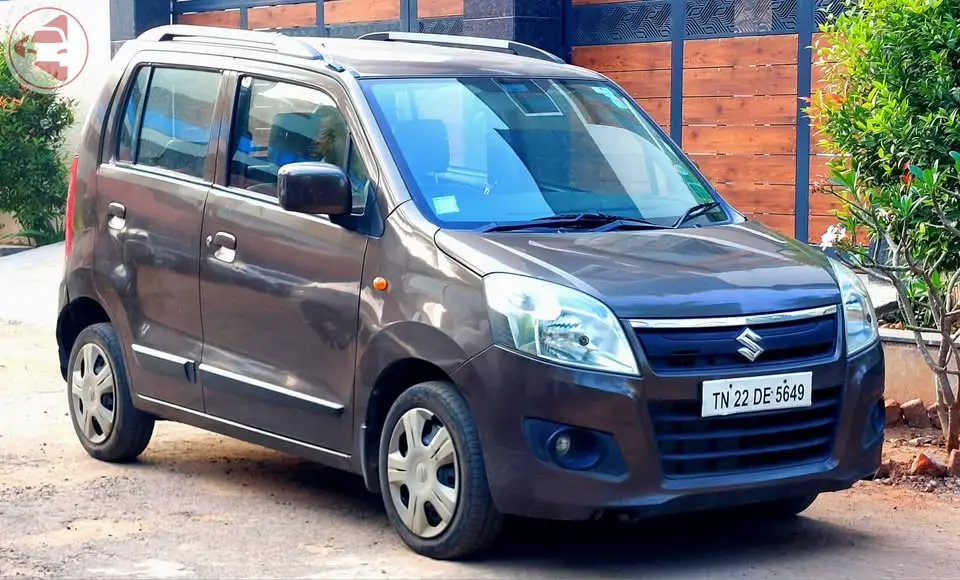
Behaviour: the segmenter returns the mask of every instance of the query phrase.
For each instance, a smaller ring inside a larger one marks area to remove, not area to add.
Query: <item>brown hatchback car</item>
[[[492,544],[506,514],[570,520],[623,512],[644,516],[736,506],[771,516],[797,515],[821,492],[844,489],[878,469],[883,429],[884,362],[871,301],[856,274],[814,249],[744,218],[722,199],[677,147],[616,83],[522,43],[463,37],[384,32],[348,40],[165,25],[122,47],[87,118],[71,170],[66,254],[56,338],[73,423],[83,448],[101,461],[130,461],[145,451],[157,418],[188,423],[361,474],[368,489],[382,495],[390,521],[412,550],[438,559],[468,556]]]

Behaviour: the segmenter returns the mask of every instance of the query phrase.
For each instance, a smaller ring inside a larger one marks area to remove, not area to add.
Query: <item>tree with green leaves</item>
[[[955,384],[960,376],[960,207],[960,89],[960,0],[848,0],[843,14],[827,19],[817,51],[817,64],[824,73],[824,86],[814,94],[808,111],[820,135],[820,145],[835,155],[831,162],[831,181],[822,188],[840,199],[839,223],[824,234],[822,246],[834,246],[839,258],[869,274],[890,282],[896,291],[899,313],[906,328],[913,331],[918,348],[935,376],[937,410],[946,435],[948,449],[960,448],[960,401]],[[931,342],[929,332],[939,339]]]
[[[4,41],[11,41],[9,35],[0,33],[0,213],[12,214],[23,230],[4,237],[26,238],[38,245],[63,240],[63,220],[68,177],[68,166],[61,150],[65,132],[74,123],[74,102],[59,95],[32,91],[21,85],[21,79],[14,75],[6,61],[7,53]],[[37,70],[37,74],[47,74]]]

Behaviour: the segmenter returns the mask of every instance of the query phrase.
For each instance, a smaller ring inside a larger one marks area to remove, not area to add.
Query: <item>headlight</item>
[[[495,273],[484,277],[484,287],[490,315],[494,340],[500,345],[558,363],[603,371],[635,375],[639,374],[635,357],[621,325],[609,308],[594,298],[576,290],[553,283],[511,274]]]
[[[847,348],[847,355],[851,356],[863,350],[875,342],[879,336],[875,311],[866,288],[860,279],[850,268],[831,257],[830,261],[837,278],[842,298]]]

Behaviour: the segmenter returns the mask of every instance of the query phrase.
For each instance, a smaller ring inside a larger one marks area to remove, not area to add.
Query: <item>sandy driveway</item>
[[[76,441],[67,416],[65,390],[56,368],[52,331],[46,326],[0,323],[0,576],[140,578],[283,577],[294,578],[366,578],[409,577],[447,578],[636,576],[736,578],[755,577],[960,578],[956,555],[960,549],[960,501],[868,484],[848,492],[823,497],[798,522],[760,526],[723,519],[692,518],[632,527],[526,523],[514,526],[490,560],[468,564],[436,563],[411,554],[389,529],[378,498],[363,491],[359,479],[263,449],[179,425],[162,422],[140,464],[116,467],[89,459]]]
[[[512,527],[497,551],[486,561],[468,564],[438,563],[411,554],[389,528],[379,498],[364,491],[360,479],[257,447],[180,425],[159,422],[151,445],[137,465],[115,466],[89,459],[77,442],[67,414],[65,386],[58,373],[53,328],[62,251],[61,245],[0,259],[0,576],[131,578],[281,577],[288,578],[493,578],[514,577],[581,578],[587,575],[608,577],[785,578],[960,578],[960,501],[872,484],[821,498],[802,518],[790,524],[766,525],[723,519],[686,518],[631,527],[523,522]]]

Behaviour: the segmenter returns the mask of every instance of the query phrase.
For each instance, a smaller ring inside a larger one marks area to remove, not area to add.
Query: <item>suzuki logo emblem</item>
[[[756,360],[765,350],[761,345],[762,337],[749,328],[745,328],[744,331],[735,339],[744,346],[738,349],[739,353],[752,362]]]

